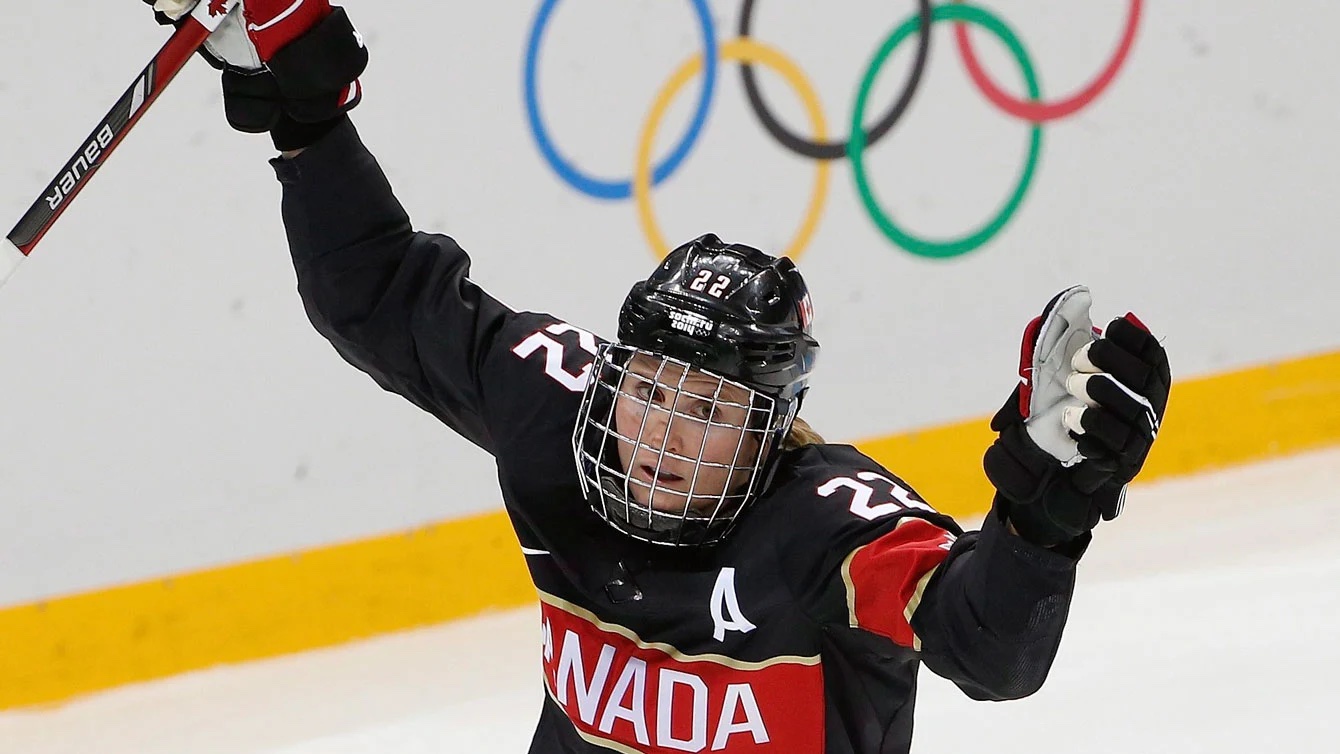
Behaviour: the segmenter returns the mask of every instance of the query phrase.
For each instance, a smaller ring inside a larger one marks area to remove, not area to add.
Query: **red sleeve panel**
[[[842,574],[846,586],[850,625],[884,636],[902,646],[920,651],[920,641],[910,625],[926,587],[939,565],[944,561],[955,538],[952,533],[924,519],[908,517],[899,521],[894,530],[852,552],[843,563]]]

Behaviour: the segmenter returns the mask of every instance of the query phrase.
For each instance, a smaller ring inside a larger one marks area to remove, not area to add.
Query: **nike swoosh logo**
[[[524,555],[549,555],[552,554],[548,551],[529,548],[523,546],[521,549]]]
[[[281,22],[289,16],[296,12],[305,0],[295,0],[295,2],[279,15],[262,25],[249,24],[248,29],[254,32],[263,31]]]

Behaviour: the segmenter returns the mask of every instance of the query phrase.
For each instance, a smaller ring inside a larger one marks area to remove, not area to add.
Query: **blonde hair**
[[[796,417],[781,445],[782,450],[791,450],[814,444],[824,444],[825,440],[802,418]]]

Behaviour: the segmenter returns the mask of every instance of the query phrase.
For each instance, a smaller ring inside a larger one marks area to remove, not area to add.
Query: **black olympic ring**
[[[742,79],[751,108],[767,131],[783,146],[793,152],[813,159],[832,160],[846,158],[849,142],[818,142],[795,135],[773,115],[761,94],[751,62],[742,62],[740,67]],[[902,90],[892,107],[866,134],[865,141],[867,147],[872,146],[888,133],[905,112],[920,84],[929,55],[932,18],[931,0],[918,0],[918,15],[919,21],[918,40],[913,65]],[[744,0],[738,26],[738,37],[750,38],[755,0]]]

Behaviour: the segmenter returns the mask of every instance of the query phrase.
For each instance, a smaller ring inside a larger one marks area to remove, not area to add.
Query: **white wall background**
[[[223,122],[215,71],[194,60],[0,295],[0,388],[7,397],[0,424],[0,606],[384,532],[499,505],[490,459],[345,365],[304,321],[287,257],[266,138],[233,134]],[[828,210],[801,264],[813,289],[823,358],[806,414],[833,439],[855,439],[991,412],[1010,390],[1018,331],[1054,291],[1076,281],[1093,286],[1100,320],[1132,308],[1167,337],[1177,376],[1195,375],[1340,347],[1336,199],[1339,195],[1340,57],[1331,38],[1340,10],[1320,0],[1275,5],[1236,0],[1148,1],[1133,53],[1112,87],[1083,112],[1046,126],[1040,168],[1017,216],[983,249],[945,263],[918,259],[890,244],[863,212],[846,162],[835,163]],[[525,119],[521,84],[526,39],[539,1],[414,5],[347,0],[374,57],[356,119],[419,227],[452,233],[476,258],[474,277],[515,307],[546,310],[608,334],[627,286],[652,266],[631,202],[593,201],[569,187],[542,161]],[[166,36],[134,0],[74,0],[62,4],[0,3],[0,216],[14,223]],[[539,96],[563,154],[593,173],[629,175],[638,131],[654,93],[673,69],[701,46],[690,1],[567,0],[557,6],[543,46]],[[980,225],[1007,196],[1024,154],[1028,126],[1000,113],[975,90],[956,53],[950,26],[936,25],[926,75],[908,116],[869,155],[880,198],[907,228],[942,238]],[[675,241],[709,231],[767,248],[785,245],[807,200],[813,165],[773,143],[748,109],[735,64],[722,63],[708,128],[682,168],[655,193],[662,224]],[[758,2],[754,34],[790,55],[815,83],[833,130],[844,130],[860,76],[879,41],[915,8],[913,1],[835,0],[823,3]],[[1028,45],[1047,97],[1068,95],[1103,67],[1124,23],[1127,1],[991,3]],[[1023,90],[1005,50],[981,32],[973,36],[987,67],[1005,88]],[[910,39],[878,81],[876,108],[892,100],[912,58]],[[761,71],[767,96],[796,131],[807,126],[781,80]],[[686,89],[661,130],[663,154],[684,129],[698,85]],[[719,38],[733,37],[740,0],[711,2]]]

